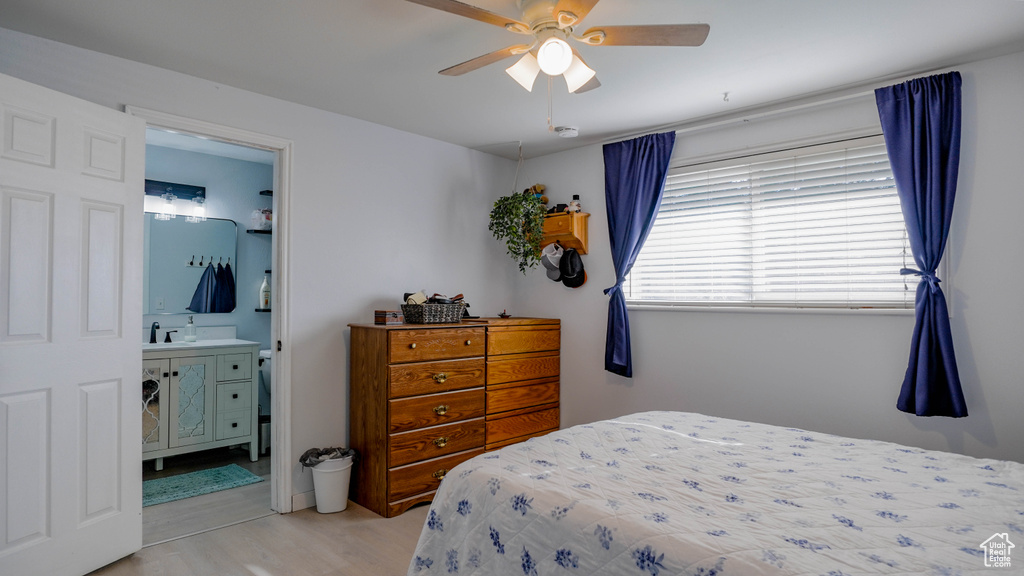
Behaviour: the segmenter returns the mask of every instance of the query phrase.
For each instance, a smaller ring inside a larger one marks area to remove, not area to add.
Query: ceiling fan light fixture
[[[585,64],[578,56],[574,54],[570,65],[563,74],[569,92],[574,93],[583,86],[595,76],[596,72]]]
[[[541,44],[538,50],[537,60],[539,64],[540,70],[551,76],[556,76],[562,74],[569,68],[573,61],[574,56],[571,48],[566,41],[556,37],[550,37]]]
[[[537,59],[531,52],[527,52],[522,58],[513,65],[506,69],[506,73],[524,88],[531,93],[535,81],[541,70]]]

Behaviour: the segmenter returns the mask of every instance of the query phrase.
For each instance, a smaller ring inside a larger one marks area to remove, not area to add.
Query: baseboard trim
[[[315,491],[309,491],[292,495],[292,512],[307,508],[312,507],[316,505],[315,495]]]

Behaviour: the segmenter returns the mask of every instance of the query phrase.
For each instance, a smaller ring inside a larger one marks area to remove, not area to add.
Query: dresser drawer
[[[217,413],[216,422],[216,439],[221,440],[250,435],[252,414],[251,410],[242,410],[238,411]]]
[[[453,468],[464,461],[484,453],[483,448],[479,448],[451,455],[388,470],[388,482],[389,490],[388,501],[391,502],[415,495],[436,490],[444,476]]]
[[[430,362],[394,365],[389,367],[389,397],[394,398],[443,392],[484,386],[485,361],[482,357],[473,359],[438,362]]]
[[[501,357],[501,359],[487,362],[487,385],[560,376],[560,359],[557,354],[535,353],[518,355],[513,357]]]
[[[389,401],[389,432],[394,433],[407,431],[484,416],[485,410],[485,394],[483,388],[462,391],[411,397]]]
[[[492,357],[496,355],[512,354],[528,352],[549,351],[558,351],[560,346],[560,329],[519,329],[495,328],[488,331],[487,354]]]
[[[421,330],[396,330],[389,332],[389,362],[397,363],[464,358],[484,355],[486,349],[485,328],[474,328],[427,329]]]
[[[217,356],[217,381],[223,381],[251,379],[252,375],[252,355],[249,353],[241,353],[239,354],[226,354]]]
[[[490,445],[510,439],[533,434],[547,430],[556,430],[559,426],[559,409],[556,407],[548,409],[486,421],[486,444]]]
[[[492,389],[488,389],[486,393],[486,404],[488,414],[493,414],[552,403],[559,401],[559,384],[556,380],[524,385]]]
[[[217,385],[216,408],[217,412],[222,412],[242,410],[248,410],[252,408],[252,386],[251,382],[238,382],[219,384]]]
[[[390,456],[389,467],[396,467],[427,459],[446,455],[482,446],[484,442],[484,421],[482,417],[473,420],[390,435]]]

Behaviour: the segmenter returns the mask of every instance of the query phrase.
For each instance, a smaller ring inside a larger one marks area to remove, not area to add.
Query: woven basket
[[[401,305],[405,323],[419,324],[456,323],[460,322],[466,305],[463,301],[458,303],[448,304],[430,303],[415,305],[405,304]]]

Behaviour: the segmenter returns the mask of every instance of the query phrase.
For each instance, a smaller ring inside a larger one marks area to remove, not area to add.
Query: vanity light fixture
[[[155,215],[155,219],[160,220],[168,220],[176,218],[176,208],[174,203],[177,199],[176,195],[169,193],[167,193],[160,196],[165,201],[160,207],[160,211]]]
[[[206,221],[206,214],[204,198],[200,197],[195,197],[190,201],[191,215],[186,217],[186,221],[192,223],[197,223]]]

